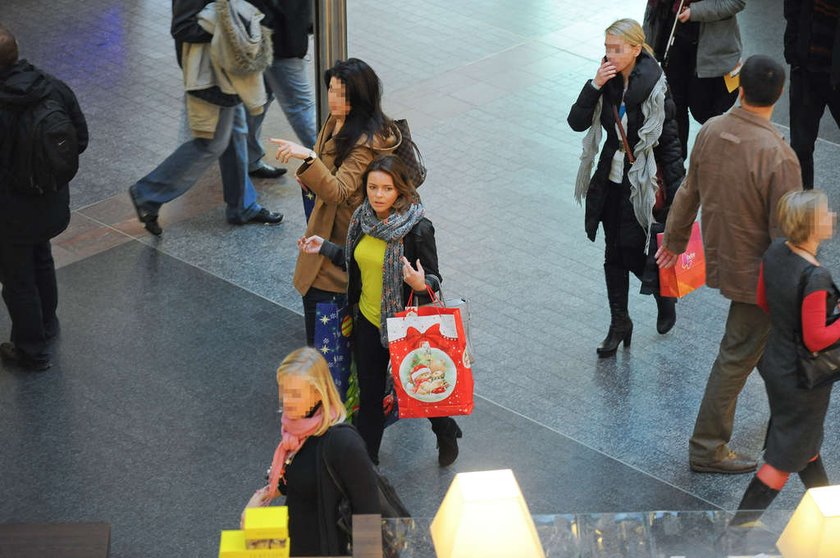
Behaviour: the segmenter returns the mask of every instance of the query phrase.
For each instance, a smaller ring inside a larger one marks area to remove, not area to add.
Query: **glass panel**
[[[673,558],[756,557],[767,558],[777,556],[775,542],[792,514],[790,510],[765,512],[760,522],[743,527],[729,527],[732,514],[718,510],[714,511],[668,511],[612,514],[577,514],[537,515],[533,518],[547,558]],[[383,520],[387,558],[436,558],[429,530],[431,517],[393,520]]]

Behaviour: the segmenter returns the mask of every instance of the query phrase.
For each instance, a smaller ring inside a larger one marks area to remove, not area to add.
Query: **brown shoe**
[[[755,471],[757,467],[757,462],[730,449],[728,455],[723,459],[716,462],[706,463],[701,463],[690,461],[690,467],[692,471],[702,473],[739,474],[747,473]]]

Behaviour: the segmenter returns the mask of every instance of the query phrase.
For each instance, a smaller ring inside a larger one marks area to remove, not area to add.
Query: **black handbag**
[[[410,180],[416,189],[426,180],[427,172],[419,147],[413,142],[407,119],[394,120],[394,125],[399,129],[401,136],[401,141],[394,150],[394,154],[400,158],[406,167]]]
[[[797,353],[797,371],[799,387],[805,389],[813,389],[828,385],[840,379],[840,341],[820,351],[810,351],[804,344],[801,331],[801,325],[795,336],[795,341]],[[804,290],[811,273],[815,266],[809,266],[802,274],[799,285],[799,303],[800,313],[804,297]]]
[[[376,478],[382,519],[410,518],[411,514],[402,502],[393,486],[388,480],[376,467],[372,465]],[[328,473],[340,495],[337,526],[345,534],[351,547],[346,550],[352,554],[352,510],[349,498],[347,494],[326,457],[330,436],[329,432],[324,441],[325,445],[322,449],[322,459]],[[404,549],[406,542],[400,540],[383,524],[382,532],[383,536],[383,550],[385,558],[390,558],[398,556],[400,550]],[[349,424],[343,423],[332,426],[331,430],[337,428],[356,428]]]

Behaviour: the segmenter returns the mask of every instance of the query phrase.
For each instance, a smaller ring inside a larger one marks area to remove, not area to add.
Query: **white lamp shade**
[[[810,489],[806,493],[777,542],[777,546],[784,558],[834,558],[840,556],[840,485]]]
[[[526,503],[511,470],[500,470],[457,474],[431,524],[432,541],[438,558],[541,558],[545,557],[536,529]]]

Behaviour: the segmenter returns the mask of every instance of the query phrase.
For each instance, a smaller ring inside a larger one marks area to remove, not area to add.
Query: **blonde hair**
[[[796,191],[787,193],[778,201],[777,212],[779,225],[786,238],[794,244],[799,244],[808,240],[815,231],[817,216],[820,207],[827,206],[828,201],[825,192],[816,190]]]
[[[323,420],[314,434],[316,436],[322,435],[334,424],[345,421],[346,415],[346,410],[335,386],[326,361],[320,352],[310,347],[305,347],[296,350],[289,354],[278,367],[276,375],[278,387],[282,385],[282,379],[287,376],[298,376],[302,378],[317,392],[323,407]],[[337,416],[333,420],[333,415]]]
[[[624,18],[614,22],[605,30],[605,34],[617,36],[633,47],[641,46],[649,55],[654,56],[654,51],[646,42],[646,37],[643,28],[636,20],[629,18]]]

